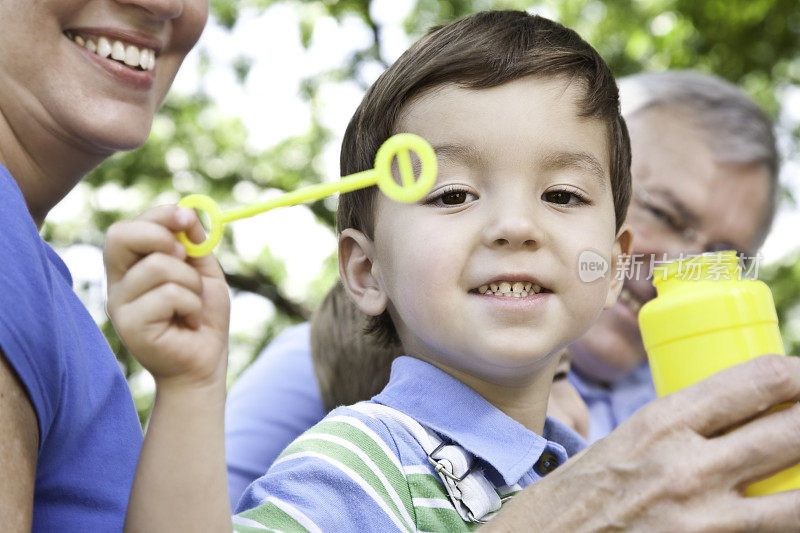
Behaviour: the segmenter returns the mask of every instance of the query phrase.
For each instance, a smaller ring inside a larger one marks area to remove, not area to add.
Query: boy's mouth
[[[114,60],[136,71],[152,71],[155,67],[155,60],[157,53],[154,49],[135,45],[121,40],[106,36],[83,33],[72,30],[66,30],[63,35],[89,51],[101,57]]]
[[[546,293],[553,292],[531,281],[497,280],[468,291],[471,293],[475,293],[492,296],[499,296],[513,298],[520,298],[535,294]]]

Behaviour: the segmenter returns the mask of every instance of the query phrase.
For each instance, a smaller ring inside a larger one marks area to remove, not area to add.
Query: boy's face
[[[88,152],[102,154],[138,146],[147,138],[153,116],[161,103],[182,61],[199,37],[207,18],[208,0],[42,0],[0,1],[0,110],[7,121],[24,136],[26,128],[36,126],[49,134],[67,139]],[[118,41],[125,50],[122,61],[103,56],[97,48],[102,37],[111,45]],[[145,57],[155,52],[153,69],[127,66],[145,49]]]
[[[543,367],[549,356],[582,334],[617,295],[612,258],[619,253],[610,180],[606,125],[597,119],[581,118],[575,100],[582,95],[581,88],[560,78],[525,78],[489,89],[474,90],[447,85],[428,92],[406,105],[396,131],[416,133],[428,140],[437,152],[440,173],[431,192],[420,203],[400,204],[379,195],[371,254],[371,275],[384,296],[406,353],[493,381],[514,382]],[[584,284],[579,277],[579,256],[588,249],[599,255],[611,266],[604,277]],[[499,290],[528,287],[526,296],[480,293],[495,283]],[[621,242],[626,248],[629,235],[624,230]],[[538,295],[534,284],[545,288]]]

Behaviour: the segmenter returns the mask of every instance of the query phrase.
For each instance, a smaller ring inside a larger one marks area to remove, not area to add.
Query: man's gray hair
[[[734,85],[715,76],[695,71],[675,71],[656,73],[643,73],[630,76],[618,80],[623,115],[627,120],[646,109],[658,106],[674,106],[683,108],[705,138],[717,161],[725,163],[752,164],[763,164],[768,168],[770,176],[769,202],[759,236],[761,243],[769,231],[777,208],[779,189],[778,183],[779,159],[772,122],[766,114],[745,92]]]

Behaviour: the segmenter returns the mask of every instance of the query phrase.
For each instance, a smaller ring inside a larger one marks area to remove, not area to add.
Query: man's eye
[[[674,216],[666,211],[652,205],[646,205],[651,214],[656,218],[667,224],[672,228],[678,228],[679,224],[676,220]]]
[[[570,205],[587,204],[588,202],[585,198],[573,192],[564,190],[555,190],[546,192],[542,195],[542,199],[548,202],[563,205]]]

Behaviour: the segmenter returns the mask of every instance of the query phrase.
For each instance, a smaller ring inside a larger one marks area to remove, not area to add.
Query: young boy
[[[582,446],[582,440],[564,426],[545,418],[547,398],[562,348],[582,334],[617,297],[621,281],[612,280],[616,258],[630,249],[630,234],[623,223],[630,193],[629,146],[613,77],[597,53],[576,34],[551,21],[521,12],[486,12],[434,29],[409,49],[369,90],[346,131],[342,152],[342,174],[371,168],[378,146],[394,132],[413,132],[427,139],[436,150],[440,172],[431,192],[416,204],[389,201],[373,188],[342,195],[338,215],[340,276],[350,297],[362,311],[376,318],[372,328],[384,338],[398,338],[406,355],[394,361],[389,385],[371,401],[337,409],[290,445],[265,476],[254,483],[242,498],[234,525],[241,530],[272,529],[321,531],[468,530],[491,518],[508,496],[541,478]],[[203,237],[193,214],[163,206],[108,233],[109,312],[126,344],[157,379],[156,399],[131,498],[127,525],[131,529],[230,530],[225,478],[222,410],[224,400],[227,321],[220,288],[225,280],[212,257],[186,261],[170,232],[186,228],[195,240]],[[584,284],[578,276],[579,257],[588,249],[610,265],[604,277]]]
[[[378,342],[374,335],[364,334],[367,316],[359,310],[348,297],[344,287],[341,283],[336,283],[328,292],[316,310],[310,322],[309,345],[320,399],[326,413],[341,405],[348,405],[372,398],[382,390],[389,381],[391,364],[395,358],[402,354],[402,346],[392,343]],[[588,409],[575,388],[566,379],[570,370],[571,360],[568,350],[564,349],[559,355],[547,406],[547,414],[554,417],[586,438],[588,434],[589,418]],[[271,460],[250,482],[261,476],[272,462]],[[295,356],[287,353],[287,357]]]

